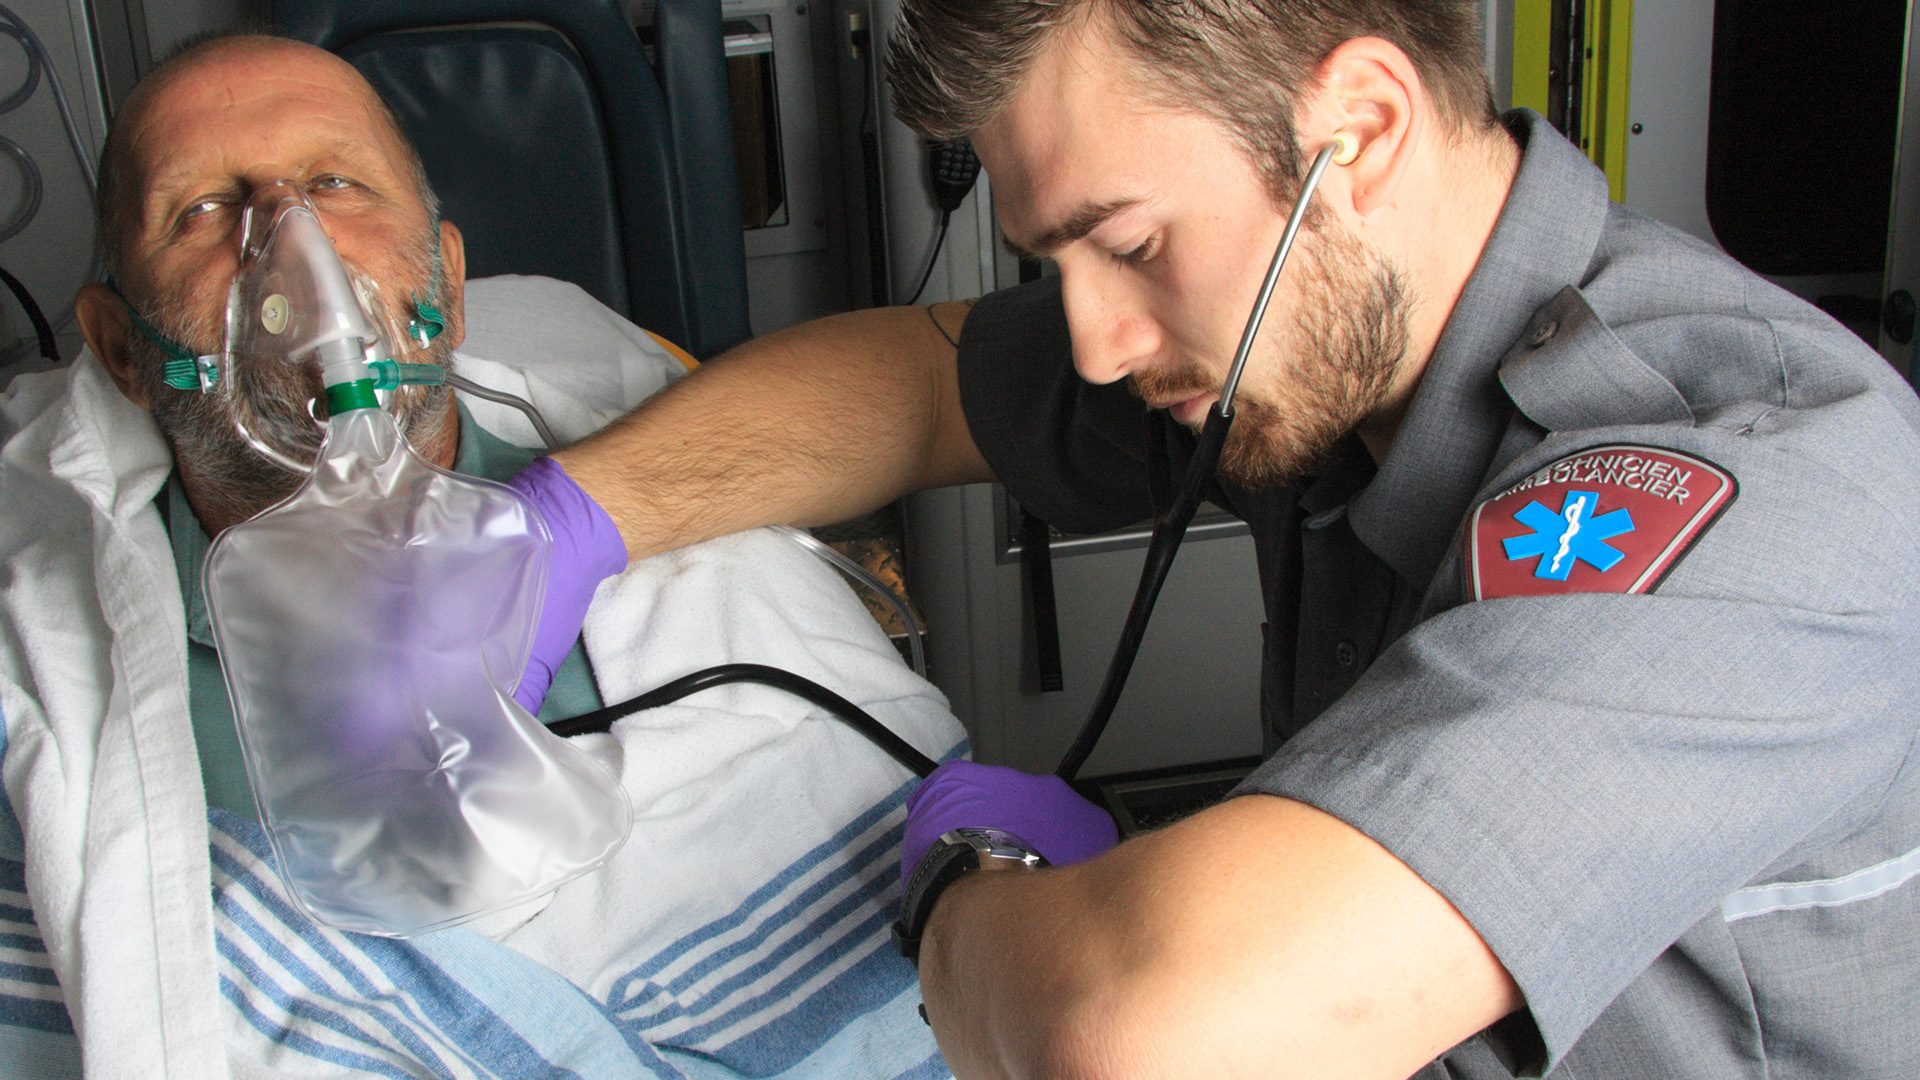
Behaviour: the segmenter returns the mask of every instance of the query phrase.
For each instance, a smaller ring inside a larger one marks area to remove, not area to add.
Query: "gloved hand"
[[[1035,775],[1004,767],[953,759],[942,764],[909,796],[901,869],[903,885],[933,843],[946,832],[961,827],[994,828],[1019,836],[1055,866],[1078,862],[1099,854],[1117,844],[1117,829],[1108,814],[1073,791],[1066,782],[1053,775]]]
[[[554,545],[543,604],[527,666],[513,696],[528,712],[537,714],[557,670],[575,646],[584,616],[599,583],[627,566],[627,549],[613,520],[549,457],[539,458],[507,483],[530,499],[542,513],[552,535]]]

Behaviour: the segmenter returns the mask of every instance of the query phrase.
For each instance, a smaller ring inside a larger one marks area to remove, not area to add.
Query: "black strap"
[[[936,901],[947,888],[967,873],[980,868],[979,853],[967,844],[939,844],[931,854],[922,857],[921,865],[915,867],[903,891],[900,917],[891,928],[891,939],[896,950],[916,967],[922,936]]]
[[[20,281],[1,267],[0,278],[12,292],[25,310],[34,329],[42,356],[51,361],[58,362],[60,358],[56,339],[49,323],[41,309]]]
[[[1050,526],[1022,507],[1022,563],[1026,574],[1033,620],[1038,674],[1042,692],[1058,692],[1064,689],[1056,598],[1051,569]]]

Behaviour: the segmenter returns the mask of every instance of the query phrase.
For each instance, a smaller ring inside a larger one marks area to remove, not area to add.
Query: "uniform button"
[[[1351,669],[1357,662],[1357,649],[1351,641],[1341,641],[1336,645],[1335,658],[1338,665],[1344,669]]]
[[[1529,339],[1529,344],[1533,347],[1539,347],[1551,340],[1558,330],[1557,320],[1549,318],[1535,327]]]

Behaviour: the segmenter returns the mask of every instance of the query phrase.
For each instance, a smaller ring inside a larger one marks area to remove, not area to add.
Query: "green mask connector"
[[[371,377],[330,385],[325,390],[330,416],[357,409],[380,407],[375,392],[395,389],[404,385],[443,385],[447,372],[439,365],[401,363],[388,359],[367,362],[366,366]]]
[[[214,355],[198,356],[187,354],[173,357],[164,363],[163,372],[165,385],[182,390],[207,390],[217,384],[219,378],[218,357]]]
[[[379,402],[375,392],[375,379],[360,379],[331,385],[325,388],[326,399],[330,415],[339,415],[352,410],[379,407]]]
[[[390,360],[378,360],[367,363],[376,390],[388,390],[407,385],[439,386],[446,382],[446,370],[441,365],[401,363]]]

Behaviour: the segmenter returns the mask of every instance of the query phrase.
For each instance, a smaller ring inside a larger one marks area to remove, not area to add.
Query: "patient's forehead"
[[[128,143],[137,199],[146,222],[169,209],[154,202],[192,198],[210,185],[284,178],[300,179],[342,167],[374,171],[376,181],[404,180],[409,167],[371,85],[345,61],[313,46],[277,39],[242,38],[220,43],[171,71],[133,105]]]

